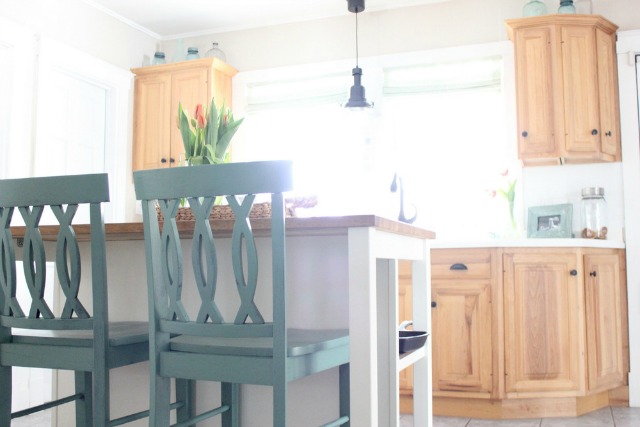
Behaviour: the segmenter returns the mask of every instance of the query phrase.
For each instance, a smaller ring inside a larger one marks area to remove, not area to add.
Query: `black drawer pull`
[[[577,270],[574,269],[570,271],[570,275],[573,276],[577,276]]]
[[[464,264],[460,263],[456,263],[450,266],[450,270],[457,270],[459,271],[468,270],[467,266]]]
[[[596,135],[598,134],[598,130],[597,129],[593,129],[591,132],[591,134],[595,136]]]
[[[432,301],[431,303],[431,307],[434,308],[438,307],[437,306],[437,302],[436,301]]]

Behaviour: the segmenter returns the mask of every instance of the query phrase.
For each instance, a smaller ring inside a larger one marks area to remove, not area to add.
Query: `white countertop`
[[[474,248],[497,247],[575,247],[598,248],[625,248],[625,242],[620,240],[606,240],[573,238],[552,238],[518,239],[509,240],[497,239],[475,240],[440,240],[436,239],[428,241],[431,248]]]

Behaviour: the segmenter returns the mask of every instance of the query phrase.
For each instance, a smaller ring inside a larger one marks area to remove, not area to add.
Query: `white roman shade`
[[[501,82],[502,58],[495,56],[475,59],[438,62],[422,65],[391,67],[384,69],[384,84],[383,91],[384,95],[395,95],[448,92],[464,90],[487,89],[500,90]]]

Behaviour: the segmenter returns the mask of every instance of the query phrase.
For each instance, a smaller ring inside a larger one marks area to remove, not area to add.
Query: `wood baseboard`
[[[586,396],[577,397],[510,399],[502,400],[478,399],[447,397],[433,397],[433,415],[491,419],[545,418],[550,417],[575,417],[609,406],[628,406],[628,386],[623,386],[612,390],[599,392]],[[412,396],[400,396],[400,409],[402,413],[412,413],[413,403]]]

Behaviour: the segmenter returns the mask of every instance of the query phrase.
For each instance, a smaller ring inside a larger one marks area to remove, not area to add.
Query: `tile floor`
[[[433,427],[640,427],[640,408],[631,408],[611,407],[606,408],[575,418],[544,418],[512,420],[491,420],[475,419],[452,417],[434,417]],[[409,415],[401,415],[401,427],[413,427],[413,418]]]
[[[452,417],[434,417],[434,427],[640,427],[640,408],[628,408],[613,407],[602,409],[580,417],[572,418],[557,418],[506,420],[487,420]],[[51,427],[50,410],[39,413],[13,420],[11,427]],[[401,415],[401,427],[413,427],[413,419],[411,415]]]

